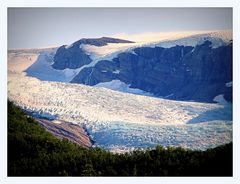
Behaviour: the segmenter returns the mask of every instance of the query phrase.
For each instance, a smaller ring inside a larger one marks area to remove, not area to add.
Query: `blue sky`
[[[136,34],[148,32],[185,31],[191,31],[232,29],[232,8],[8,8],[8,49],[19,48],[34,48],[67,44],[69,44],[81,38],[109,36],[120,34]]]

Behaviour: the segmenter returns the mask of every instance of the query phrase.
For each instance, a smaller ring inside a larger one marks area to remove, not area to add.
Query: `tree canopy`
[[[136,150],[128,153],[120,154],[115,154],[100,148],[95,148],[87,149],[69,141],[64,139],[62,140],[55,137],[38,124],[33,118],[26,115],[20,108],[16,107],[13,103],[8,101],[8,175],[11,176],[232,176],[232,143],[224,145],[204,151],[195,151],[187,149],[170,147],[166,148],[159,145],[154,149],[148,149],[144,151]]]

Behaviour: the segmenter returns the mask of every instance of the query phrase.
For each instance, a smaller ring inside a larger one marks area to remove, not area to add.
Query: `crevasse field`
[[[230,142],[232,139],[232,108],[231,104],[213,104],[175,101],[138,95],[123,93],[100,87],[97,88],[83,85],[57,82],[41,81],[35,78],[26,76],[24,73],[17,73],[9,72],[8,81],[8,98],[24,109],[35,112],[47,117],[51,117],[79,124],[87,129],[90,135],[95,142],[95,146],[99,146],[115,152],[119,152],[131,150],[138,148],[148,148],[154,147],[158,144],[166,146],[180,146],[193,149],[205,149]]]

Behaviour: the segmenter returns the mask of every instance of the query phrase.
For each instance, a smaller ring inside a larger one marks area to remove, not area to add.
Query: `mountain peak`
[[[86,44],[90,45],[99,46],[99,47],[107,45],[109,43],[134,43],[134,42],[127,40],[114,38],[108,37],[102,37],[100,38],[83,38],[72,44],[72,45],[76,46],[75,45],[79,46],[81,44]]]

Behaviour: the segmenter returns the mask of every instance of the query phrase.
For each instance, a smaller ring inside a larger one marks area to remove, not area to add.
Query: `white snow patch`
[[[53,120],[52,123],[57,124],[61,124],[62,122],[58,120]]]
[[[232,81],[227,83],[224,85],[227,87],[232,87]]]
[[[136,55],[137,55],[137,54],[134,50],[130,49],[129,48],[128,53],[130,53]]]
[[[115,54],[126,50],[132,47],[137,46],[140,44],[138,43],[109,43],[106,45],[101,47],[92,45],[84,44],[81,45],[81,49],[82,49],[89,55],[92,60],[99,60],[113,58],[117,55]]]
[[[113,81],[99,83],[94,86],[97,87],[102,87],[110,89],[117,91],[128,93],[136,94],[141,95],[150,96],[154,96],[154,95],[148,92],[138,89],[134,88],[130,88],[130,84],[127,84],[119,80],[111,80]]]
[[[123,52],[128,52],[136,55],[136,54],[133,50],[133,49],[142,45],[142,43],[110,43],[108,44],[100,47],[92,45],[84,44],[81,45],[81,49],[83,49],[86,54],[88,54],[93,61],[107,60],[111,60],[115,58],[119,54]]]
[[[168,98],[174,95],[173,93],[172,93],[168,95],[163,98]]]
[[[214,97],[213,101],[217,102],[218,103],[223,105],[227,105],[228,103],[225,99],[223,94],[219,94],[221,95],[216,95],[218,96]]]
[[[15,72],[20,73],[27,69],[30,66],[36,61],[39,55],[39,53],[37,52],[31,51],[33,52],[26,51],[24,54],[24,51],[19,51],[15,50],[17,51],[12,51],[8,53],[8,72]]]
[[[68,45],[66,45],[65,48],[68,49],[72,47],[74,45],[72,44]]]
[[[118,74],[120,73],[120,70],[116,70],[111,73]]]

